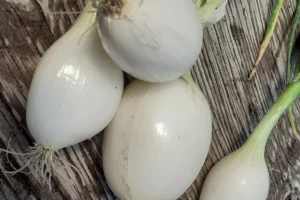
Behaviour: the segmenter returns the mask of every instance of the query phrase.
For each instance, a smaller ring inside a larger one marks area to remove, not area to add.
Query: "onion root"
[[[6,154],[7,161],[13,170],[11,171],[3,171],[3,173],[14,175],[18,173],[32,174],[36,177],[40,175],[43,184],[47,183],[50,191],[52,190],[51,181],[52,176],[55,172],[59,162],[62,164],[65,169],[67,165],[70,167],[79,175],[82,182],[85,187],[85,183],[82,174],[75,166],[66,160],[58,157],[56,154],[56,150],[50,147],[46,147],[42,145],[38,144],[34,144],[34,146],[28,147],[28,151],[26,153],[22,153],[14,152],[9,150],[10,144],[10,139],[7,146],[7,149],[0,149],[0,152],[5,152]],[[8,157],[9,154],[19,156],[26,163],[18,169],[11,162]],[[25,172],[26,168],[29,169],[29,172]]]

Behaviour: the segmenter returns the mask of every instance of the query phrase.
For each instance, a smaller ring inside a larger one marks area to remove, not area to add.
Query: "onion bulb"
[[[103,49],[99,39],[95,22],[96,17],[96,13],[89,3],[79,18],[68,32],[51,46],[42,57],[36,69],[30,88],[26,109],[26,118],[29,131],[37,144],[28,152],[24,154],[28,160],[26,160],[26,166],[34,168],[40,167],[42,176],[52,175],[51,171],[56,158],[54,154],[56,150],[76,144],[90,138],[104,129],[112,119],[120,102],[123,90],[123,73],[109,57]],[[46,166],[39,164],[44,162]]]
[[[291,103],[293,102],[300,93],[300,77],[298,74],[298,80],[291,83],[280,96],[260,122],[248,140],[241,148],[227,156],[215,165],[209,173],[205,181],[200,198],[200,200],[267,200],[269,189],[269,175],[267,166],[265,161],[264,154],[267,141],[272,130],[280,117]]]
[[[96,13],[84,13],[70,30],[47,51],[39,63],[34,75],[29,92],[26,113],[27,122],[30,133],[39,144],[57,149],[73,145],[90,138],[104,129],[114,116],[121,98],[123,87],[123,76],[122,72],[107,55],[103,49],[97,35],[96,25],[93,25]]]
[[[199,55],[201,50],[203,33],[200,17],[195,6],[191,0],[107,0],[101,2],[98,7],[98,31],[102,41],[104,48],[110,56],[118,65],[122,70],[139,79],[152,82],[163,82],[173,80],[179,77],[192,67]]]
[[[183,77],[166,83],[153,83],[136,80],[129,84],[125,90],[118,110],[114,118],[105,131],[103,142],[103,166],[106,179],[110,187],[117,197],[123,200],[174,200],[181,196],[195,179],[199,172],[204,162],[208,152],[211,140],[212,122],[210,109],[204,96],[193,81],[189,74]]]

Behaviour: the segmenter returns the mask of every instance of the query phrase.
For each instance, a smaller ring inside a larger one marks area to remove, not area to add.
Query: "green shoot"
[[[198,9],[205,5],[207,1],[208,0],[192,0],[193,2],[197,7],[197,9]]]
[[[277,19],[278,21],[279,14],[285,0],[276,0],[272,11],[270,19],[268,23],[266,32],[262,43],[260,47],[256,62],[255,61],[255,66],[251,73],[249,77],[249,80],[251,80],[255,74],[257,70],[257,66],[262,58],[264,54],[272,36],[276,25]]]
[[[226,12],[226,6],[228,2],[228,0],[192,0],[194,4],[195,4],[200,16],[200,22],[205,26],[203,27],[208,27],[213,24],[217,23],[219,21],[225,16]]]
[[[292,103],[291,103],[288,108],[288,115],[291,126],[292,132],[294,136],[297,136],[297,132],[295,124],[295,120],[292,109]],[[291,82],[298,82],[300,81],[300,65],[299,52],[298,55],[295,55],[298,57],[296,61],[296,65],[293,73],[294,75],[294,76]],[[287,70],[291,71],[291,68],[287,69]],[[286,83],[289,84],[290,82]],[[298,3],[299,4],[300,6],[300,3]],[[299,23],[299,20],[298,21]]]
[[[297,98],[300,93],[300,83],[299,79],[297,80],[292,82],[288,84],[288,85],[283,92],[279,97],[274,103],[256,127],[247,141],[245,145],[251,147],[255,144],[259,145],[259,148],[263,154],[264,150],[265,152],[265,147],[268,139],[272,130],[281,116],[286,110],[290,104],[292,104],[295,99]]]
[[[296,63],[293,73],[294,75],[292,82],[295,82],[300,80],[300,59],[299,55],[300,57],[300,53],[299,51],[297,55],[296,54],[297,58]],[[299,43],[300,45],[300,41],[299,39]]]
[[[205,5],[203,4],[206,4],[207,0],[202,0],[201,7]]]
[[[296,29],[300,19],[300,5],[299,0],[297,0],[297,3],[295,16],[292,22],[292,26],[289,35],[287,49],[287,65],[286,76],[286,80],[287,84],[289,84],[291,80],[291,57],[293,44],[295,36]],[[292,103],[288,108],[288,115],[291,126],[292,132],[296,137],[297,133],[297,132],[295,124],[295,119],[293,114]],[[297,66],[295,69],[296,69],[299,67]],[[298,62],[297,63],[298,65]]]
[[[293,44],[295,36],[296,29],[300,19],[300,5],[299,0],[297,0],[297,3],[295,16],[292,22],[292,26],[290,31],[289,36],[287,48],[287,64],[286,77],[287,85],[291,80],[291,57]]]

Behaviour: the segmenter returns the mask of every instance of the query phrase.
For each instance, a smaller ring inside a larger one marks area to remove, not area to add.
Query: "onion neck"
[[[92,1],[90,0],[89,0],[84,8],[82,12],[75,22],[72,28],[78,27],[83,28],[86,30],[92,26],[92,25],[96,23],[97,11],[97,10],[93,5]]]
[[[196,5],[197,9],[199,9],[203,6],[204,6],[207,1],[208,0],[193,0],[194,4]]]
[[[272,130],[281,116],[286,110],[291,103],[295,100],[300,93],[300,81],[296,81],[289,84],[282,94],[280,96],[275,102],[271,108],[268,111],[263,118],[259,123],[243,147],[244,148],[249,149],[247,148],[255,149],[255,155],[256,153],[259,157],[263,157],[267,141],[269,137]]]
[[[194,82],[193,78],[192,77],[191,71],[189,70],[185,72],[180,78],[184,79],[189,82],[191,81]]]
[[[120,19],[122,15],[122,14],[125,4],[124,0],[107,0],[105,1],[101,1],[99,8],[100,14],[101,15],[105,17],[109,17],[113,19]]]
[[[197,8],[198,11],[200,15],[200,22],[205,26],[209,26],[209,25],[217,23],[220,19],[222,19],[225,14],[225,8],[228,1],[229,0],[213,0],[209,1],[205,0],[192,0]]]

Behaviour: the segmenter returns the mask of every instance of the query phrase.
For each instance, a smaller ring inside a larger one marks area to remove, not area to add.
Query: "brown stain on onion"
[[[102,16],[108,17],[119,18],[121,16],[123,8],[124,8],[124,0],[105,0],[101,3],[99,4],[98,11]]]

